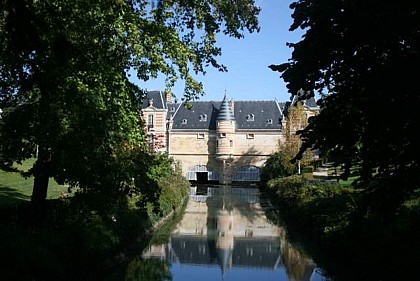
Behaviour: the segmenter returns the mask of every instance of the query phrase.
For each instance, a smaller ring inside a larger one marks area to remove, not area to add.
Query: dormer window
[[[187,119],[183,119],[181,123],[182,124],[187,124]]]
[[[269,125],[273,124],[273,120],[272,119],[268,119],[267,122],[267,124],[271,124]]]
[[[171,107],[170,110],[170,112],[175,112],[175,107]]]
[[[250,113],[252,114],[248,114],[246,117],[246,120],[249,121],[254,121],[254,114]]]
[[[207,115],[205,114],[203,114],[199,116],[199,121],[202,122],[206,122],[207,120]]]

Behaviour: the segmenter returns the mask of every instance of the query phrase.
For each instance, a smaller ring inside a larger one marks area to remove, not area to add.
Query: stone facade
[[[285,120],[284,116],[288,108],[294,101],[289,102],[267,101],[238,101],[228,100],[226,93],[222,102],[206,101],[191,102],[189,107],[182,103],[172,102],[171,97],[160,91],[153,91],[148,93],[148,98],[144,102],[142,110],[142,117],[145,121],[149,145],[155,151],[167,153],[180,163],[184,174],[189,180],[204,182],[208,181],[229,184],[233,182],[259,182],[259,170],[270,155],[278,149],[278,145],[285,140],[283,129]],[[305,109],[308,117],[314,114],[319,110],[314,101],[310,100],[305,103]]]

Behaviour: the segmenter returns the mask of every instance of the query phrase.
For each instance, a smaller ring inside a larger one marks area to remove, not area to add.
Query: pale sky
[[[260,33],[246,34],[244,39],[235,39],[220,35],[218,39],[218,44],[222,49],[222,56],[218,57],[219,62],[227,66],[229,72],[220,72],[208,67],[206,75],[197,77],[199,81],[203,83],[206,94],[199,100],[222,100],[226,89],[229,98],[236,100],[271,100],[288,101],[290,97],[284,82],[280,77],[280,73],[272,71],[268,66],[272,64],[279,64],[287,61],[291,56],[292,49],[286,46],[286,42],[299,42],[302,32],[290,32],[289,28],[292,22],[290,4],[293,0],[257,0],[256,3],[262,8],[259,19],[261,28]],[[164,90],[164,78],[160,77],[140,85],[148,90]],[[180,99],[183,95],[184,82],[180,81],[171,91]]]

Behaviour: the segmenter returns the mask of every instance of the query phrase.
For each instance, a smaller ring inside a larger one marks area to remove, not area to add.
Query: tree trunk
[[[31,199],[33,204],[41,205],[46,202],[49,179],[49,175],[51,162],[51,153],[49,149],[44,148],[40,147],[38,151],[38,157],[35,165],[34,174],[34,181],[32,197]]]

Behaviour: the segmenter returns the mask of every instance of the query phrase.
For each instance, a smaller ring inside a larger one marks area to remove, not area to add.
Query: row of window
[[[153,125],[154,121],[154,115],[150,114],[148,116],[148,123],[149,125]],[[206,122],[207,120],[207,115],[205,114],[203,114],[199,116],[199,121],[202,122]],[[254,121],[255,119],[255,118],[254,114],[249,114],[246,116],[246,120],[249,121]],[[273,120],[271,119],[267,119],[266,123],[269,124],[273,124]],[[181,124],[185,124],[184,125],[188,123],[187,119],[183,119],[181,122]]]
[[[246,120],[248,121],[252,121],[251,122],[255,120],[255,115],[253,114],[249,114],[246,116]],[[273,124],[273,120],[271,119],[267,119],[266,123],[269,124]]]
[[[154,123],[154,115],[150,114],[148,116],[148,127],[151,128],[153,127]],[[255,135],[254,133],[248,133],[246,137],[248,138],[246,139],[254,139]],[[204,133],[198,133],[197,138],[200,139],[204,139]],[[219,136],[221,138],[226,138],[226,133],[220,133]],[[182,119],[182,124],[187,124],[187,120],[185,118],[183,121]],[[204,113],[203,118],[207,118],[207,114],[206,116]],[[268,120],[272,122],[272,120],[270,119]],[[200,117],[202,116],[201,114]]]
[[[246,136],[247,139],[253,139],[255,138],[255,134],[253,133],[247,133]],[[197,136],[198,139],[203,139],[205,138],[205,134],[203,133],[198,133]],[[226,138],[226,133],[220,133],[219,136],[219,138]]]
[[[206,122],[207,120],[207,115],[205,114],[199,116],[199,121],[202,122]],[[246,118],[247,121],[254,121],[254,114],[248,114]],[[188,121],[187,119],[183,119],[181,122],[181,124],[185,124],[184,125],[188,123]],[[271,119],[267,119],[266,123],[269,124],[273,124],[273,120]]]

